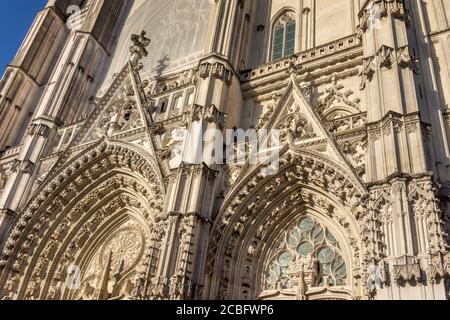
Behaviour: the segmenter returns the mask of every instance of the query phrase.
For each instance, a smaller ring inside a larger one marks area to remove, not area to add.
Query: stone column
[[[420,286],[426,284],[422,271],[426,269],[427,261],[433,257],[439,256],[445,251],[442,236],[442,230],[437,231],[439,239],[434,243],[432,234],[437,232],[430,225],[440,225],[440,211],[435,208],[430,211],[425,219],[419,218],[423,214],[421,205],[426,197],[432,197],[436,202],[434,186],[428,192],[424,190],[425,185],[433,186],[434,182],[430,172],[434,169],[433,162],[425,142],[429,138],[431,127],[421,117],[424,101],[421,93],[420,68],[418,57],[413,56],[415,52],[409,11],[403,0],[379,0],[370,2],[366,2],[359,15],[361,36],[363,40],[364,54],[363,65],[360,73],[361,89],[366,95],[368,103],[368,133],[367,170],[370,190],[376,206],[387,199],[386,210],[374,210],[374,219],[382,224],[391,221],[390,234],[379,233],[383,239],[373,260],[376,265],[380,259],[385,259],[389,272],[389,288],[380,293],[380,297],[397,299],[408,298],[425,299]],[[416,194],[421,200],[413,201]]]
[[[32,115],[36,112],[37,102],[42,94],[42,88],[48,83],[50,75],[54,68],[53,62],[57,59],[68,36],[68,31],[65,26],[65,22],[53,7],[48,7],[39,12],[29,32],[15,58],[7,68],[4,76],[0,83],[0,150],[21,144],[23,138],[26,133],[26,126],[32,119]]]

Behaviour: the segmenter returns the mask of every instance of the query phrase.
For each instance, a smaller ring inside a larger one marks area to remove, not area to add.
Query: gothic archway
[[[10,234],[0,261],[1,269],[0,288],[9,294],[6,298],[19,299],[125,299],[137,294],[143,282],[150,275],[157,258],[157,249],[152,241],[153,230],[162,216],[165,188],[152,157],[137,147],[121,142],[106,140],[99,142],[67,162],[48,177],[25,208]]]
[[[309,282],[305,298],[311,299],[360,298],[365,294],[362,284],[365,268],[369,263],[372,255],[371,246],[365,240],[370,231],[369,215],[366,209],[367,193],[363,185],[341,165],[330,160],[315,151],[297,150],[293,145],[282,152],[280,163],[280,169],[276,175],[267,177],[261,174],[261,167],[253,169],[241,183],[232,190],[224,203],[211,233],[208,261],[210,261],[207,277],[210,282],[206,286],[211,290],[205,295],[209,298],[230,299],[251,299],[277,296],[281,291],[292,292],[292,286],[280,286],[276,282],[273,287],[267,287],[267,274],[277,254],[281,253],[289,240],[289,234],[308,218],[321,228],[322,232],[310,252],[304,255],[293,255],[291,260],[285,267],[285,271],[295,271],[294,264],[305,266],[307,261],[317,264],[318,274]],[[321,256],[321,249],[330,246],[340,261],[328,261]],[[342,266],[346,272],[337,279],[334,272]],[[327,273],[323,270],[331,263],[335,263],[335,269]],[[299,252],[300,240],[295,251]],[[293,298],[299,298],[296,290]],[[329,235],[328,241],[326,237],[327,231]]]

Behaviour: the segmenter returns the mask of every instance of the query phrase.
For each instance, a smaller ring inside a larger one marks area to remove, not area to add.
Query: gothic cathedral
[[[288,300],[434,300],[450,299],[450,0],[51,0],[38,14],[19,51],[0,81],[0,300],[207,300],[211,299]],[[255,139],[278,142],[275,165],[252,160]],[[203,137],[207,132],[232,133],[231,148],[215,148],[196,157],[200,150],[211,149],[211,141]],[[249,133],[243,141],[236,139],[238,131]],[[237,161],[216,161],[229,156]]]

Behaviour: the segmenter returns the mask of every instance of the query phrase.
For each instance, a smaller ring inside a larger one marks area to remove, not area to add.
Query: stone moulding
[[[301,53],[295,54],[291,56],[259,67],[252,70],[245,71],[241,73],[241,81],[246,82],[259,78],[268,76],[275,73],[289,69],[293,64],[299,66],[303,64],[325,58],[335,54],[341,52],[362,46],[360,37],[356,34],[318,47]]]

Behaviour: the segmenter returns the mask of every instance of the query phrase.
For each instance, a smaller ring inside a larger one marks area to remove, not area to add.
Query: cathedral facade
[[[16,56],[0,81],[0,298],[15,300],[60,300],[177,299],[400,300],[404,299],[441,300],[450,299],[450,112],[450,2],[446,0],[51,0],[39,13]],[[268,144],[266,161],[252,161],[260,144]]]

